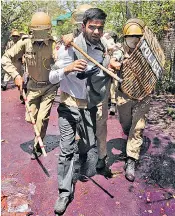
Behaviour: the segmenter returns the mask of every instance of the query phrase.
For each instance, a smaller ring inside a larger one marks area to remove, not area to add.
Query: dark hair
[[[83,24],[86,25],[89,20],[95,20],[93,19],[97,20],[96,19],[100,20],[104,20],[105,21],[107,16],[105,12],[102,10],[98,8],[91,8],[87,10],[86,10],[83,17]]]

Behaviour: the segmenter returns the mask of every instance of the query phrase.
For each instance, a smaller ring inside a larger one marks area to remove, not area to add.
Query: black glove
[[[83,79],[84,79],[91,76],[96,73],[100,71],[100,68],[99,67],[95,65],[94,67],[93,67],[89,70],[83,72],[77,73],[76,77],[82,80]]]

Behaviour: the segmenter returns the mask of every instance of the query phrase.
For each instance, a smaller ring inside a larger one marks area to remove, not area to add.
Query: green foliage
[[[46,13],[48,13],[48,14],[51,18],[52,19],[53,19],[60,15],[61,14],[65,13],[65,10],[61,8],[59,1],[55,0],[50,0],[52,1],[46,0],[44,1],[40,0],[36,0],[34,1],[33,2],[34,6],[35,4],[36,10],[37,11],[42,11]]]
[[[44,11],[48,13],[51,17],[53,19],[60,15],[70,11],[72,12],[78,5],[87,3],[103,9],[108,15],[105,29],[106,31],[110,30],[114,31],[119,37],[122,36],[122,27],[128,18],[133,17],[138,17],[144,20],[149,27],[161,38],[162,33],[168,22],[173,21],[175,15],[174,8],[175,4],[173,0],[165,1],[108,1],[110,0],[102,1],[94,1],[82,0],[81,2],[75,0],[71,1],[51,0],[53,1],[29,0],[20,1],[10,0],[1,0],[2,28],[2,34],[12,29],[13,28],[17,28],[21,30],[27,31],[29,22],[33,13],[37,11]],[[60,26],[56,27],[56,31],[59,35],[63,34],[70,32],[72,25],[69,19]]]
[[[54,0],[50,3],[49,1],[42,1],[32,0],[34,1],[28,0],[21,1],[9,0],[1,0],[1,20],[2,24],[1,33],[1,41],[2,53],[4,49],[7,42],[9,38],[10,32],[13,29],[18,29],[19,31],[23,31],[27,33],[28,33],[28,26],[30,22],[31,18],[34,13],[38,11],[42,11],[46,12],[53,18],[59,15],[65,11],[61,10],[58,1]]]
[[[167,92],[169,88],[170,82],[170,76],[171,78],[170,69],[170,62],[168,61],[166,61],[165,65],[164,69],[165,68],[163,77],[159,80],[158,81],[156,85],[156,92],[157,94],[161,94]]]
[[[69,21],[71,20],[66,20],[68,21],[62,22],[63,23],[58,26],[54,27],[53,28],[54,33],[55,31],[54,35],[55,34],[59,37],[62,35],[69,34],[67,33],[72,33],[73,31],[73,26],[71,22]]]
[[[156,87],[156,92],[158,95],[161,94],[171,92],[169,93],[175,94],[175,82],[172,78],[172,76],[170,68],[170,63],[171,65],[170,61],[166,61],[165,64],[164,69],[164,73],[161,79],[157,82]]]
[[[175,108],[169,107],[167,109],[167,113],[174,121],[175,117]]]
[[[139,0],[131,1],[122,1],[100,0],[96,1],[84,0],[71,0],[73,1],[65,0],[54,0],[50,1],[36,0],[1,0],[1,19],[2,23],[1,34],[1,46],[3,50],[8,39],[9,32],[14,28],[28,32],[28,25],[31,19],[32,14],[38,11],[43,11],[48,13],[51,17],[53,19],[60,15],[74,10],[78,5],[87,3],[100,8],[106,12],[107,18],[105,27],[105,31],[111,31],[115,32],[122,41],[122,30],[123,26],[127,19],[135,17],[141,18],[153,31],[157,35],[159,39],[161,39],[166,29],[169,28],[169,22],[175,23],[175,0],[155,1],[143,1]],[[175,84],[171,80],[170,67],[170,63],[166,61],[165,74],[163,80],[158,83],[156,88],[158,92],[162,91],[166,91],[171,88],[175,90]],[[73,26],[70,19],[68,19],[60,25],[53,28],[53,34],[59,36],[72,32],[74,27]]]
[[[33,11],[37,10],[36,9],[36,6],[32,4],[34,3],[30,1],[1,1],[1,12],[2,28],[2,32],[3,34],[5,30],[10,30],[15,28],[21,30],[26,30],[26,26],[27,26],[29,21],[31,18]]]
[[[55,35],[57,35],[59,37],[62,35],[69,34],[67,33],[72,33],[74,28],[74,26],[71,21],[71,19],[67,19],[67,20],[61,23],[59,23],[59,25],[55,27],[53,27],[54,36]],[[81,0],[81,4],[80,1],[73,0],[71,1],[63,1],[59,3],[61,8],[64,8],[64,12],[61,14],[64,14],[68,12],[69,10],[69,12],[73,12],[78,5],[83,4],[91,4],[91,2],[86,0]],[[59,15],[58,13],[57,16]]]
[[[167,1],[168,0],[165,1],[99,1],[94,3],[96,6],[104,10],[107,14],[108,15],[106,25],[106,30],[113,30],[120,37],[122,34],[122,29],[123,25],[126,21],[129,18],[133,18],[137,17],[145,21],[146,25],[148,25],[160,39],[162,36],[164,28],[168,25],[168,21],[169,22],[175,21],[175,1],[171,0]]]

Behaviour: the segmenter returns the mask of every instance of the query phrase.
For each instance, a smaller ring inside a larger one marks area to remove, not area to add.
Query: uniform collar
[[[90,46],[92,50],[97,49],[101,50],[102,52],[104,50],[101,44],[101,42],[99,42],[99,43],[95,45],[91,43],[87,40],[86,41],[87,45],[89,45]]]

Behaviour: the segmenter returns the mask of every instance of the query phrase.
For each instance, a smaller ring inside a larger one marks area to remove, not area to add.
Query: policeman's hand
[[[23,83],[23,78],[19,75],[17,75],[14,81],[16,86],[18,86],[20,91],[22,91]]]
[[[108,66],[108,70],[109,70],[114,73],[115,73],[115,70],[111,67],[110,63]]]
[[[120,70],[121,66],[121,63],[117,61],[116,60],[115,58],[111,58],[110,62],[110,66],[111,68],[116,70]]]
[[[85,59],[80,59],[78,60],[77,60],[70,64],[64,68],[64,73],[68,74],[68,73],[76,71],[83,72],[87,66],[87,61],[83,60]]]
[[[128,62],[128,58],[126,59],[124,59],[123,64],[126,64]]]
[[[99,67],[95,65],[95,66],[90,69],[85,71],[81,73],[79,73],[77,74],[77,78],[81,79],[81,80],[91,76],[96,73],[100,71]]]
[[[69,34],[65,35],[62,36],[62,38],[63,42],[66,47],[69,47],[70,46],[72,41],[73,41],[74,38],[72,33]]]

